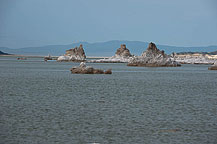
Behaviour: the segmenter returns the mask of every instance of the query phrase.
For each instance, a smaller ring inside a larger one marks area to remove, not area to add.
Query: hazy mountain
[[[116,49],[120,47],[121,44],[125,44],[132,54],[137,55],[141,55],[141,54],[148,46],[148,42],[134,41],[124,41],[112,40],[114,41],[103,42],[91,43],[85,42],[74,43],[67,45],[50,45],[39,47],[30,47],[15,49],[4,47],[0,47],[0,50],[5,52],[8,53],[16,54],[29,55],[47,55],[49,54],[58,56],[64,54],[66,50],[76,46],[78,46],[82,43],[86,54],[88,56],[111,56],[115,54]],[[164,45],[157,45],[158,48],[165,51],[168,55],[169,54],[173,52],[210,52],[215,51],[217,50],[217,46],[197,47],[180,47]]]

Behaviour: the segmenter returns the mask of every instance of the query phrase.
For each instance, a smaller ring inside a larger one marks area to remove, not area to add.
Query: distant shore
[[[176,61],[182,64],[214,64],[217,59],[217,55],[213,55],[203,54],[196,53],[192,54],[177,54],[174,58]],[[87,62],[94,62],[91,60],[94,60],[98,62],[99,63],[115,63],[113,62],[108,59],[112,57],[95,56],[88,56],[85,58],[90,60]],[[22,59],[22,58],[26,59],[31,58],[40,58],[44,60],[45,57],[47,57],[48,56],[43,56],[39,55],[40,56],[32,55],[0,55],[0,57],[13,57],[17,59]],[[51,56],[52,59],[50,60],[58,60],[56,59],[60,56]],[[121,62],[116,62],[119,63]]]
[[[5,57],[25,57],[38,58],[44,58],[46,56],[38,56],[24,55],[16,55],[10,54],[12,55],[0,55],[0,56]]]
[[[28,55],[16,55],[10,54],[12,55],[0,55],[0,56],[5,57],[20,57],[33,58],[43,58],[47,56],[42,56]],[[88,56],[87,59],[104,59],[105,57],[105,59],[110,57],[96,56]],[[50,57],[56,58],[60,57],[58,56],[52,56]]]

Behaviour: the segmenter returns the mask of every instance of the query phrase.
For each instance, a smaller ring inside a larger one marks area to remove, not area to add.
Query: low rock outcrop
[[[57,57],[52,56],[54,57],[51,56],[51,55],[46,56],[44,57],[44,61],[53,60],[57,60]]]
[[[17,60],[27,60],[27,58],[25,57],[18,57]]]
[[[214,56],[213,57],[210,55],[203,54],[199,54],[195,53],[196,54],[174,54],[172,57],[178,62],[182,64],[214,64],[214,63],[216,60]]]
[[[155,44],[151,42],[146,50],[146,51],[143,52],[141,56],[136,56],[130,59],[128,66],[138,66],[155,67],[171,67],[182,66],[177,62],[171,57],[164,53],[164,51],[160,51],[156,46]]]
[[[217,61],[215,61],[215,62],[212,66],[207,69],[209,70],[217,70]]]
[[[132,56],[129,50],[130,49],[127,49],[125,44],[123,44],[119,47],[121,48],[118,48],[115,54],[115,56],[110,57],[106,59],[101,59],[88,61],[88,62],[99,63],[125,63],[129,62],[129,60]]]
[[[84,62],[81,62],[79,67],[72,67],[70,70],[72,74],[112,74],[112,73],[111,69],[106,70],[106,71],[99,69],[94,69],[93,67],[87,66],[86,65]]]
[[[63,56],[58,57],[57,61],[73,61],[80,62],[85,61],[86,57],[82,44],[78,47],[72,48],[73,49],[66,50],[66,54]]]

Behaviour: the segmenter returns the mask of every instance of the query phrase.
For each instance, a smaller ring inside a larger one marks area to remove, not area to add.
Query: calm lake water
[[[79,63],[71,63],[50,61],[46,62],[38,58],[30,58],[27,60],[19,61],[14,57],[0,57],[0,144],[89,144],[93,143],[106,144],[127,144],[140,143],[154,144],[169,143],[194,144],[217,143],[217,71],[207,71],[209,65],[186,65],[170,68],[166,67],[160,68],[132,67],[127,67],[126,64],[99,64],[87,63],[92,67],[105,69],[112,68],[114,74],[110,75],[74,75],[70,73],[69,69],[73,66],[79,65]]]

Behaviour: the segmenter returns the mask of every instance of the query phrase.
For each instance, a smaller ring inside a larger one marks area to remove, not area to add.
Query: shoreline
[[[25,57],[29,58],[27,57],[32,58],[43,58],[48,56],[42,56],[28,55],[0,55],[0,56],[5,57]],[[88,56],[87,59],[103,59],[106,58],[104,59],[110,58],[108,56],[102,57],[104,56]],[[50,56],[53,58],[57,58],[60,56]]]
[[[182,56],[177,55],[175,58],[177,62],[179,62],[181,64],[192,64],[199,65],[197,64],[206,65],[210,65],[214,64],[215,61],[217,61],[217,59],[208,59],[210,58],[206,59],[199,57],[201,56],[197,56],[181,55]],[[124,62],[105,61],[96,61],[102,59],[107,60],[112,57],[95,56],[88,56],[87,58],[86,56],[87,63],[122,63]],[[4,57],[21,58],[40,58],[44,60],[45,57],[47,57],[48,56],[43,56],[39,55],[38,56],[34,55],[15,55],[11,54],[13,55],[0,55],[0,57]],[[51,56],[52,59],[55,60],[60,56]],[[96,62],[91,61],[94,60],[94,58]]]

